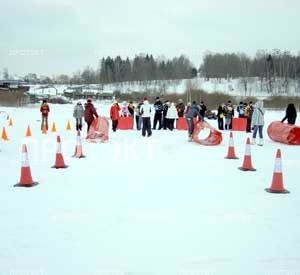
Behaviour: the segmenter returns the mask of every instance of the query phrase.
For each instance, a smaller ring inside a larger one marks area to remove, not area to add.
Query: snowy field
[[[68,168],[60,170],[51,169],[55,159],[56,133],[41,135],[39,105],[28,108],[0,108],[9,113],[14,123],[12,127],[6,127],[10,141],[0,141],[0,216],[0,275],[144,275],[185,275],[245,275],[249,274],[278,275],[300,275],[300,147],[283,145],[272,141],[267,137],[266,130],[268,123],[283,118],[284,112],[266,112],[266,119],[264,147],[251,146],[253,165],[257,172],[243,172],[237,169],[242,164],[247,134],[243,132],[234,132],[235,149],[240,160],[226,160],[229,132],[223,131],[223,143],[215,147],[207,147],[187,142],[187,131],[154,131],[151,138],[143,138],[137,130],[110,132],[110,142],[103,144],[82,143],[86,159],[75,159],[71,157],[74,152],[76,137],[72,115],[73,105],[50,105],[50,127],[53,121],[62,137],[62,150]],[[282,149],[284,184],[291,194],[270,194],[263,190],[271,186],[276,148]],[[40,184],[32,188],[14,188],[13,185],[19,181],[21,153],[21,145],[27,143],[32,176]],[[108,116],[108,105],[95,104],[100,114]],[[28,124],[31,128],[32,137],[24,138]],[[2,115],[0,119],[1,130],[8,123]],[[72,131],[65,130],[68,118],[72,124]],[[296,124],[300,124],[300,113]],[[210,121],[214,127],[217,121]]]

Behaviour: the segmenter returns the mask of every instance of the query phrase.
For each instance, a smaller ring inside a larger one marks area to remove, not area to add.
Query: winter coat
[[[283,123],[287,118],[288,124],[294,124],[295,124],[295,123],[297,116],[297,112],[295,107],[294,104],[288,104],[287,108],[286,109],[286,114],[284,118],[283,118],[281,122]]]
[[[205,115],[207,108],[204,104],[200,104],[200,113],[203,118],[205,117]]]
[[[154,108],[156,113],[161,113],[163,108],[162,102],[159,100],[154,103]]]
[[[253,115],[252,113],[251,127],[255,126],[255,125],[259,126],[263,126],[264,124],[264,117],[265,111],[263,107],[263,103],[262,101],[258,101],[256,104],[256,106],[254,108]]]
[[[178,113],[176,108],[174,104],[175,103],[171,103],[171,105],[168,109],[166,117],[168,119],[177,119],[178,117]]]
[[[179,117],[183,117],[184,115],[185,106],[182,102],[178,104],[177,105],[176,107],[178,115]]]
[[[139,103],[135,109],[135,115],[139,117],[140,117],[141,113],[140,114],[140,109],[143,103]]]
[[[49,112],[50,112],[50,109],[48,104],[47,103],[43,103],[40,108],[40,112],[43,114],[41,115],[47,117]]]
[[[82,105],[80,104],[81,105],[76,105],[74,109],[73,116],[74,118],[79,119],[83,117],[84,115],[84,110]]]
[[[125,105],[124,104],[121,108],[121,116],[127,117],[128,115],[129,117],[129,113],[130,114],[127,106]]]
[[[224,115],[227,120],[231,120],[234,115],[234,110],[232,105],[230,104],[228,104],[225,106]]]
[[[85,105],[84,116],[85,121],[88,123],[92,123],[92,122],[94,118],[94,116],[98,118],[98,115],[96,110],[93,104],[89,102],[88,101]]]
[[[150,117],[151,117],[151,106],[147,100],[145,100],[143,104],[141,106],[140,111],[141,115],[143,118]]]
[[[130,116],[133,116],[134,115],[134,111],[135,107],[131,102],[128,106],[128,110],[130,114]]]
[[[199,120],[203,120],[203,117],[201,116],[199,108],[196,104],[192,104],[189,109],[185,116],[187,117],[185,118],[192,118],[192,119],[197,116],[198,116]]]
[[[163,112],[163,117],[166,117],[169,106],[167,102],[165,103],[164,103],[162,108]]]
[[[218,109],[217,116],[219,119],[223,119],[224,117],[224,108],[221,106],[219,106]]]
[[[110,116],[112,120],[118,120],[119,118],[119,114],[120,108],[118,104],[113,104],[111,107],[110,112]]]

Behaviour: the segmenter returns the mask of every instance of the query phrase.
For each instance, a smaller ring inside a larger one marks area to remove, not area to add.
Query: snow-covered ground
[[[51,169],[55,159],[56,134],[50,132],[46,135],[41,135],[39,105],[25,108],[0,108],[7,111],[13,120],[14,126],[6,128],[10,141],[0,141],[0,199],[0,275],[51,275],[55,274],[90,275],[143,274],[234,275],[260,274],[269,275],[300,275],[300,187],[299,183],[300,147],[275,143],[268,138],[264,128],[265,142],[264,147],[252,146],[252,160],[257,172],[243,172],[237,169],[242,164],[247,134],[243,132],[234,132],[235,149],[240,160],[226,160],[229,132],[223,131],[223,143],[214,147],[205,147],[187,141],[187,133],[183,131],[154,131],[152,138],[143,138],[137,130],[111,132],[109,142],[102,144],[82,143],[86,159],[75,159],[71,157],[75,146],[75,134],[72,116],[73,105],[51,105],[50,123],[55,122],[62,139],[62,147],[65,161],[70,167],[62,170]],[[20,172],[21,146],[23,142],[27,143],[32,175],[39,185],[29,189],[12,187],[19,179]],[[288,194],[270,194],[263,190],[271,185],[276,149],[281,147],[285,187],[292,193]],[[266,127],[271,121],[281,119],[285,113],[268,111],[266,115]],[[97,103],[98,113],[108,116],[109,106]],[[32,137],[24,138],[27,125],[31,127]],[[72,123],[72,131],[65,130],[68,118]],[[4,117],[0,117],[1,128],[8,123]],[[217,121],[210,121],[215,127]]]

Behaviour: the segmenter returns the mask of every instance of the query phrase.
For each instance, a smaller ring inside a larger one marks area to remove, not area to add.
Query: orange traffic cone
[[[5,141],[8,141],[9,140],[7,135],[5,127],[3,127],[1,138]]]
[[[53,122],[51,132],[56,132],[56,127],[55,122]]]
[[[71,130],[71,128],[70,121],[68,120],[66,128],[66,130]]]
[[[239,167],[240,170],[245,171],[255,171],[257,170],[253,168],[251,158],[251,150],[250,143],[250,139],[248,136],[246,144],[245,153],[244,159],[242,167]]]
[[[224,158],[229,159],[238,159],[238,158],[235,153],[234,143],[233,138],[233,134],[231,131],[230,134],[229,144],[227,156]]]
[[[11,126],[9,127],[13,126],[13,122],[11,117],[9,120],[8,126]]]
[[[26,137],[30,137],[31,136],[31,132],[29,124],[26,131]]]
[[[25,144],[23,144],[22,147],[22,159],[21,174],[19,183],[18,183],[13,186],[18,187],[30,187],[34,186],[38,184],[38,182],[34,182],[32,178],[30,168],[27,151],[27,148]]]
[[[73,156],[73,157],[80,158],[85,158],[85,155],[83,153],[82,146],[82,142],[80,134],[80,131],[78,131],[77,134],[76,143],[75,152]]]
[[[69,166],[65,165],[64,160],[62,153],[61,146],[61,140],[59,134],[57,137],[57,143],[56,158],[54,166],[52,166],[52,168],[56,168],[57,169],[62,168],[66,168]]]
[[[281,153],[280,149],[278,149],[276,155],[274,169],[271,187],[270,188],[266,188],[265,191],[272,193],[290,193],[288,190],[284,189],[283,182],[283,178],[281,160]]]

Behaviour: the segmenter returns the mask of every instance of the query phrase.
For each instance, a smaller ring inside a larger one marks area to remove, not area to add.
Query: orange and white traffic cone
[[[29,124],[26,131],[26,137],[30,137],[32,135],[31,132]]]
[[[246,143],[246,145],[244,159],[242,166],[242,167],[237,168],[243,171],[255,171],[257,170],[253,168],[251,158],[251,152],[250,139],[248,136]]]
[[[22,160],[21,171],[20,182],[13,186],[18,187],[30,187],[34,186],[38,184],[38,182],[34,182],[32,178],[31,173],[28,157],[27,148],[25,144],[23,144],[22,147]]]
[[[51,132],[56,132],[56,127],[55,122],[53,122]]]
[[[62,154],[61,145],[61,140],[59,134],[57,137],[57,143],[56,158],[54,166],[51,167],[54,168],[58,169],[62,168],[66,168],[69,166],[65,165],[64,159]]]
[[[5,127],[3,127],[1,137],[4,141],[8,141],[9,139],[8,140],[8,135],[7,135]]]
[[[66,130],[71,130],[71,128],[70,121],[68,120],[66,128]]]
[[[82,145],[82,140],[80,135],[80,131],[77,132],[76,143],[75,152],[73,156],[73,157],[80,158],[85,158],[85,155],[83,154]]]
[[[283,180],[282,168],[281,157],[281,153],[280,149],[278,149],[276,155],[274,169],[271,187],[269,188],[267,188],[264,190],[270,193],[290,193],[288,190],[284,189]]]
[[[13,126],[13,122],[11,117],[9,120],[8,126],[11,126],[9,127]]]
[[[235,153],[234,143],[233,138],[233,134],[231,131],[230,134],[229,144],[227,156],[224,158],[229,159],[238,159],[238,158]]]

